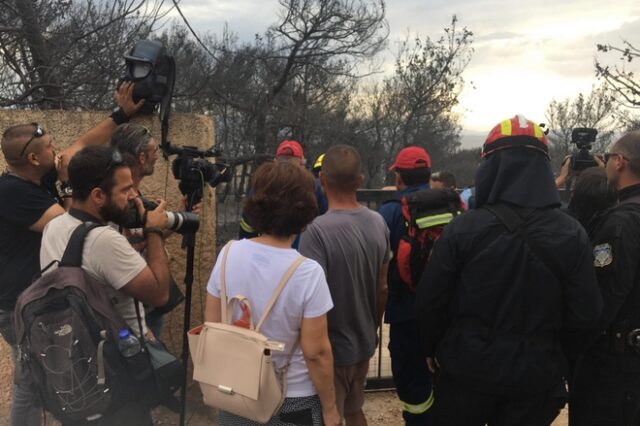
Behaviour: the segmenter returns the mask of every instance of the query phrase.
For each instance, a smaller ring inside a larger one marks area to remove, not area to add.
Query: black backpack
[[[151,371],[132,371],[131,363],[121,355],[118,346],[118,334],[120,330],[127,328],[127,324],[114,306],[105,288],[81,268],[84,240],[89,231],[101,225],[87,222],[80,225],[74,230],[61,260],[52,262],[41,272],[40,276],[19,296],[15,311],[16,336],[19,349],[18,366],[28,370],[33,381],[39,392],[44,408],[64,423],[86,422],[98,419],[114,411],[136,395],[139,386],[135,379],[148,375]],[[56,262],[60,267],[48,273],[42,274]]]
[[[415,292],[435,242],[439,237],[444,227],[456,216],[463,212],[462,203],[458,193],[451,189],[425,189],[404,195],[394,202],[400,202],[404,221],[404,232],[399,242],[395,257],[400,277],[408,287],[410,291]]]

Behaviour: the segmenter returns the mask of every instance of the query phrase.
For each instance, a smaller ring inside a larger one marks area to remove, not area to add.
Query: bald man
[[[320,180],[328,201],[329,210],[323,215],[316,218],[301,235],[299,250],[301,254],[317,261],[324,269],[335,308],[328,313],[328,329],[334,357],[334,379],[338,411],[345,418],[347,426],[358,426],[367,424],[362,408],[364,400],[364,387],[370,359],[375,352],[377,341],[377,329],[380,324],[386,301],[388,264],[390,259],[389,230],[381,215],[359,204],[356,198],[356,192],[363,182],[359,153],[352,147],[347,145],[335,145],[326,152],[320,174]]]
[[[6,172],[0,176],[0,257],[0,332],[7,343],[12,347],[14,359],[16,355],[15,338],[13,330],[13,313],[18,295],[30,284],[33,278],[40,270],[39,256],[43,228],[50,220],[64,212],[65,199],[69,205],[71,192],[66,184],[67,178],[66,166],[73,155],[86,145],[107,143],[117,125],[125,121],[142,107],[143,101],[134,104],[132,99],[133,85],[125,82],[114,94],[119,107],[106,119],[84,134],[68,148],[57,155],[53,137],[44,127],[36,123],[16,125],[5,130],[0,141],[2,153],[8,166]],[[11,426],[18,425],[26,426],[40,425],[41,413],[34,405],[35,398],[28,384],[28,377],[17,377],[13,389],[13,399],[11,413]],[[62,196],[56,188],[56,180],[61,182]]]
[[[570,425],[608,425],[615,426],[640,424],[640,131],[634,131],[627,134],[611,145],[605,156],[605,168],[609,182],[618,192],[620,204],[609,211],[606,216],[596,227],[592,238],[594,265],[604,304],[601,326],[603,331],[595,340],[577,366],[571,388]]]

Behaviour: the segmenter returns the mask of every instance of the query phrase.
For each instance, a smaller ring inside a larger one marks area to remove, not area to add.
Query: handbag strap
[[[277,299],[295,271],[306,258],[303,256],[298,256],[287,270],[283,276],[271,297],[263,314],[255,328],[255,331],[258,332],[272,309]],[[227,314],[226,274],[226,267],[229,251],[233,241],[229,241],[223,249],[223,258],[221,268],[221,282],[220,286],[221,304],[221,323],[230,324]]]

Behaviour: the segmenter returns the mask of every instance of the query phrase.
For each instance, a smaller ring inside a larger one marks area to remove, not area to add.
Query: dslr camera
[[[570,161],[570,170],[579,172],[588,168],[598,166],[591,153],[593,143],[595,142],[598,131],[593,128],[574,128],[571,137],[571,143],[576,145],[577,151],[572,153]]]
[[[192,233],[196,233],[199,227],[199,216],[191,212],[177,212],[165,211],[168,222],[168,229],[181,234]],[[136,206],[133,200],[131,200],[129,206],[129,217],[125,224],[121,224],[125,228],[144,228],[144,220],[140,215]],[[140,198],[146,210],[153,210],[157,207],[157,203],[140,196]]]

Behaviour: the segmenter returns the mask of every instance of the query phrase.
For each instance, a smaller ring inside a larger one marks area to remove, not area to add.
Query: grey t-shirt
[[[328,321],[329,335],[333,350],[334,363],[339,366],[349,366],[370,358],[375,351],[377,339],[376,329],[377,289],[379,272],[382,265],[389,260],[389,231],[382,217],[377,213],[365,207],[342,210],[331,209],[323,215],[316,218],[301,235],[299,250],[301,254],[317,261],[324,269],[335,308],[328,312]]]

